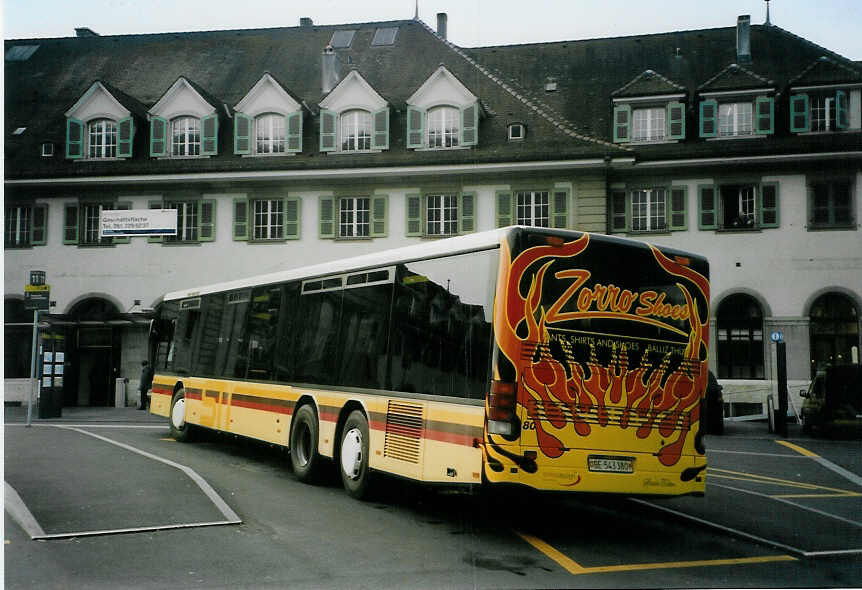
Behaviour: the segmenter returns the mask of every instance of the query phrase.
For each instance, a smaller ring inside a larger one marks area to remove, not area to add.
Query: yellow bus
[[[700,256],[612,236],[540,228],[508,227],[312,266],[169,293],[159,307],[150,339],[155,370],[150,412],[167,417],[172,436],[187,441],[202,427],[285,446],[297,479],[311,482],[334,463],[350,496],[363,498],[373,477],[383,473],[433,484],[519,484],[540,490],[656,495],[704,494],[706,460],[700,427],[707,381],[709,288],[707,260]]]

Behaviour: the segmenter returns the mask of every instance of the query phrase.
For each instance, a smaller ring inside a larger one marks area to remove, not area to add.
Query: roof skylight
[[[380,28],[376,29],[371,45],[374,46],[393,45],[398,31],[398,27],[389,27],[385,28]]]
[[[5,61],[25,61],[33,55],[39,47],[39,45],[14,45],[8,49],[5,55]]]
[[[356,30],[339,30],[334,32],[330,44],[334,48],[347,48],[351,46]]]

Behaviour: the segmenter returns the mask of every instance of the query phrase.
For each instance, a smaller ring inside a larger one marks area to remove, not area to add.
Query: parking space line
[[[776,442],[805,456],[811,458],[824,467],[830,470],[860,487],[862,487],[862,478],[856,474],[822,457],[821,456],[793,443],[781,440],[777,440]]]
[[[816,484],[795,481],[744,472],[739,472],[714,468],[710,468],[707,473],[714,478],[717,478],[756,483],[767,485],[776,485],[785,487],[798,488],[809,490],[823,490],[827,492],[831,492],[837,495],[853,496],[859,494],[853,491],[823,486]],[[789,497],[789,495],[775,495],[772,497]],[[822,494],[823,497],[828,494]]]
[[[761,556],[757,557],[683,561],[644,563],[586,567],[579,564],[544,541],[534,536],[518,531],[514,531],[517,535],[562,567],[572,575],[576,575],[666,569],[721,566],[776,562],[781,561],[793,561],[797,559],[789,555]]]
[[[41,526],[23,501],[18,493],[8,482],[4,481],[5,490],[4,499],[4,505],[5,509],[30,537],[34,538],[45,534]]]

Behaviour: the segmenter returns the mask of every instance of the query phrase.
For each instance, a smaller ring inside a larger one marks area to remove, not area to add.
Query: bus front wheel
[[[318,439],[319,427],[317,417],[313,405],[303,405],[294,415],[289,447],[291,464],[295,475],[302,482],[309,483],[315,480],[319,471],[319,467],[322,460],[318,451]]]
[[[180,388],[174,395],[171,402],[171,407],[169,420],[170,436],[179,442],[189,442],[192,438],[193,426],[187,423],[185,419],[186,415],[186,403],[184,389]]]
[[[370,476],[369,469],[369,429],[367,420],[362,412],[355,410],[348,417],[343,429],[340,448],[340,456],[341,476],[345,490],[352,498],[361,499],[367,496],[369,489]]]

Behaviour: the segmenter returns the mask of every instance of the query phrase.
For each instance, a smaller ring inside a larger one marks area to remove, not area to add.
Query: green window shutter
[[[64,212],[64,227],[63,244],[78,244],[79,240],[79,208],[77,204],[66,204]]]
[[[842,90],[837,90],[835,99],[836,109],[836,127],[841,130],[849,128],[849,120],[848,97],[847,92]]]
[[[245,197],[238,197],[233,200],[234,215],[233,224],[233,240],[238,241],[247,241],[249,238],[249,200]]]
[[[148,209],[163,209],[163,202],[160,200],[152,200],[148,202]],[[161,243],[163,240],[163,236],[148,236],[148,243]]]
[[[496,227],[505,227],[513,224],[513,196],[511,191],[497,191],[495,196],[496,206]]]
[[[331,152],[336,150],[336,114],[332,111],[321,108],[320,115],[320,152]]]
[[[384,107],[383,109],[376,111],[372,114],[373,127],[372,140],[372,149],[379,150],[389,150],[389,107]]]
[[[758,96],[755,101],[755,131],[757,134],[770,135],[774,133],[774,97]]]
[[[611,191],[611,232],[626,232],[629,230],[628,201],[627,193],[623,190]]]
[[[473,192],[460,193],[458,206],[459,220],[459,233],[464,234],[471,233],[476,231],[476,194]]]
[[[243,113],[237,112],[234,117],[234,154],[239,155],[247,155],[251,153],[251,132],[252,122],[251,118]]]
[[[760,216],[760,227],[771,228],[779,227],[778,191],[779,187],[778,183],[764,183],[761,187],[761,196],[759,204]]]
[[[666,108],[666,126],[667,124],[666,134],[668,139],[685,139],[685,105],[680,102],[669,102]]]
[[[117,153],[119,158],[130,158],[133,154],[133,141],[135,129],[134,125],[134,121],[132,117],[128,117],[118,121],[118,149]]]
[[[479,113],[478,102],[474,103],[464,108],[460,109],[461,119],[461,140],[460,145],[470,146],[478,144],[478,117]]]
[[[718,106],[715,100],[710,99],[701,101],[699,112],[699,136],[703,138],[717,137],[717,114]]]
[[[408,194],[406,197],[406,237],[417,237],[423,235],[422,199],[420,194]]]
[[[70,118],[67,119],[66,152],[66,158],[71,159],[79,159],[83,157],[83,144],[84,122],[80,120]]]
[[[127,236],[121,237],[115,237],[111,238],[113,244],[127,244],[131,242],[131,238]],[[132,210],[132,202],[118,202],[114,208],[116,210]]]
[[[33,246],[37,246],[46,245],[47,239],[47,225],[48,205],[34,205],[33,210],[33,219],[30,240],[30,244]]]
[[[420,148],[424,147],[424,122],[425,114],[424,110],[411,106],[407,106],[407,148]]]
[[[286,197],[284,200],[284,238],[290,240],[297,240],[301,238],[301,197]]]
[[[388,209],[388,195],[373,195],[371,198],[371,237],[386,237],[388,233],[387,231]]]
[[[202,118],[201,123],[202,134],[201,155],[217,155],[218,151],[218,137],[219,119],[217,114],[213,114]]]
[[[161,157],[167,155],[167,131],[168,123],[166,119],[153,116],[150,122],[150,157]]]
[[[203,199],[201,203],[199,219],[199,231],[198,233],[200,242],[211,242],[215,241],[215,227],[216,199]]]
[[[552,191],[551,208],[551,214],[550,227],[560,229],[564,229],[568,227],[570,194],[568,189],[556,189]]]
[[[319,200],[319,237],[325,239],[334,239],[336,236],[336,227],[335,208],[336,202],[334,197],[321,197]]]
[[[699,229],[707,230],[718,228],[718,220],[717,191],[715,186],[711,185],[698,185],[699,200],[699,207],[698,211],[699,215]]]
[[[620,105],[613,108],[613,141],[617,143],[623,143],[630,142],[631,105]]]
[[[285,123],[287,144],[286,148],[289,153],[302,153],[303,115],[301,110],[287,115]]]
[[[796,133],[809,131],[809,100],[807,94],[798,94],[790,97],[790,131]]]
[[[675,186],[670,188],[669,221],[669,229],[672,231],[681,231],[687,229],[687,187],[683,186]]]

